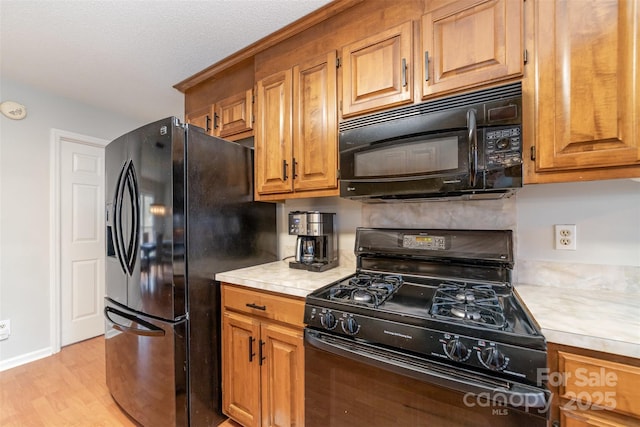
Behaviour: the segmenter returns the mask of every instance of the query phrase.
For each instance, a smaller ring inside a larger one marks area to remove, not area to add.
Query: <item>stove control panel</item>
[[[503,353],[496,343],[459,336],[445,333],[439,341],[442,345],[443,352],[448,358],[457,362],[463,362],[468,360],[475,354],[477,360],[471,359],[472,364],[478,364],[493,371],[503,371],[508,367],[510,358]]]
[[[439,250],[445,250],[450,248],[450,236],[441,236],[421,234],[417,235],[411,235],[407,234],[403,236],[402,247],[412,249]]]

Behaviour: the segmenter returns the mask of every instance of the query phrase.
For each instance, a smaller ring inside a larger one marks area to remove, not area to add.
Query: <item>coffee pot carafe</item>
[[[338,265],[337,238],[334,225],[335,219],[335,213],[323,213],[315,211],[295,211],[289,213],[289,234],[298,236],[296,241],[295,256],[295,261],[289,263],[290,268],[303,269],[311,271],[325,271]]]

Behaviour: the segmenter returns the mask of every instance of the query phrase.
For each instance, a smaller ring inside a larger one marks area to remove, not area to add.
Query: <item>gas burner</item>
[[[507,325],[502,306],[495,291],[489,285],[470,285],[450,283],[443,283],[436,290],[433,298],[430,312],[434,317],[446,320],[458,321],[496,329],[504,329]]]
[[[336,286],[331,289],[329,295],[330,300],[338,301],[376,308],[380,306],[396,292],[401,285],[403,280],[401,276],[393,275],[384,275],[378,274],[374,275],[364,274],[358,274],[347,281]]]
[[[469,303],[475,301],[475,294],[472,290],[464,289],[456,294],[455,297],[458,301],[465,303]]]
[[[479,310],[472,306],[466,305],[453,305],[450,310],[451,314],[459,318],[466,320],[471,320],[476,321],[481,319],[481,314]]]

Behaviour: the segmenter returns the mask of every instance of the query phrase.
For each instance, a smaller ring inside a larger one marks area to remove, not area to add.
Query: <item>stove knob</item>
[[[455,361],[464,361],[468,359],[470,355],[468,348],[457,338],[449,341],[445,344],[445,352],[449,358]]]
[[[487,347],[482,350],[480,357],[483,364],[490,369],[499,371],[505,368],[508,362],[508,358],[501,352],[495,347]]]
[[[350,316],[345,319],[343,319],[342,324],[342,328],[344,332],[350,335],[354,335],[358,333],[360,326],[356,320],[351,316]]]
[[[334,314],[330,311],[324,313],[322,313],[320,317],[321,323],[323,327],[329,330],[330,330],[334,329],[337,325],[338,322]]]

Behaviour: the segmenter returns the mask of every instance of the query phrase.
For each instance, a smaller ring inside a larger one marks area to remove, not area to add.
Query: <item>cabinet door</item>
[[[296,65],[293,69],[293,125],[294,185],[295,191],[302,191],[338,188],[337,176],[338,147],[337,133],[336,53],[334,51],[321,57]]]
[[[346,46],[342,50],[342,117],[347,117],[366,112],[382,109],[414,101],[411,81],[412,35],[412,22],[410,21]]]
[[[292,83],[292,70],[287,70],[267,77],[257,83],[257,116],[255,146],[256,191],[260,194],[285,193],[293,192],[292,163],[292,131],[291,127],[292,105],[291,99]]]
[[[215,130],[213,125],[215,112],[215,104],[210,105],[186,114],[185,118],[185,122],[189,124],[194,125],[201,128],[205,130],[206,133],[210,135],[214,135]]]
[[[246,427],[256,427],[260,425],[260,367],[259,354],[260,326],[258,321],[240,314],[225,311],[223,315],[222,371],[222,383],[223,409],[226,414]]]
[[[426,14],[422,17],[422,41],[423,51],[422,94],[424,98],[521,75],[523,71],[523,53],[522,30],[523,14],[522,1],[502,0],[490,0],[479,2],[475,0],[458,0]]]
[[[304,353],[302,332],[291,328],[270,324],[262,324],[261,335],[264,344],[263,353],[265,357],[262,368],[262,427],[268,427],[285,426],[304,427]]]
[[[216,102],[217,130],[217,134],[219,137],[232,140],[244,138],[250,136],[253,129],[253,115],[252,90],[248,90]]]
[[[534,2],[534,21],[536,107],[534,120],[536,164],[536,171],[557,171],[631,165],[640,165],[640,76],[640,49],[637,44],[640,37],[640,2],[632,0],[560,0]]]

